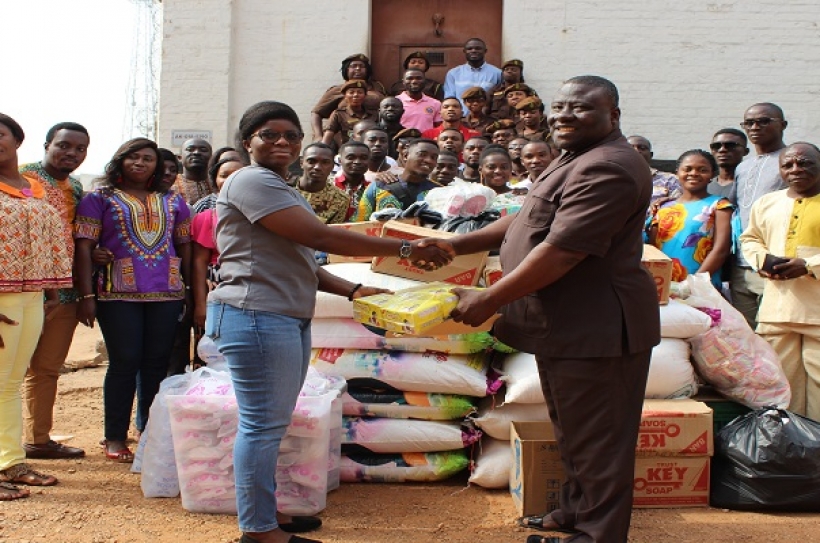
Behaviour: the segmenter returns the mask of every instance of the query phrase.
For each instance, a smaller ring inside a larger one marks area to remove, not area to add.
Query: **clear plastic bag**
[[[696,369],[705,380],[723,394],[752,408],[767,406],[788,407],[791,399],[790,387],[777,355],[769,344],[753,332],[742,315],[722,297],[712,285],[707,274],[689,275],[685,282],[692,295],[681,301],[693,307],[707,310],[714,316],[719,311],[717,323],[707,331],[690,339]]]
[[[482,185],[461,180],[456,180],[446,186],[430,190],[425,197],[425,201],[433,211],[440,213],[444,218],[460,216],[469,217],[478,215],[490,208],[495,198],[495,192],[488,187]]]

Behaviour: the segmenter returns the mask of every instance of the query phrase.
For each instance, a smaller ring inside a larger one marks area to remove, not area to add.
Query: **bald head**
[[[790,191],[794,192],[796,196],[805,197],[811,197],[820,193],[820,150],[816,145],[806,142],[797,142],[786,147],[779,157],[780,176],[788,183]]]
[[[352,139],[361,143],[363,134],[367,131],[378,126],[376,122],[371,120],[364,120],[360,121],[354,125],[352,130],[351,139]]]
[[[205,179],[207,175],[207,170],[209,161],[212,155],[212,148],[209,142],[203,139],[193,138],[184,142],[182,149],[182,163],[185,177],[191,179]]]

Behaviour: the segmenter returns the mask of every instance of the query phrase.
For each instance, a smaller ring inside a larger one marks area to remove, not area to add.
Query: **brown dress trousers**
[[[543,389],[557,437],[566,476],[558,508],[551,517],[562,526],[578,531],[568,542],[622,543],[627,540],[632,504],[635,450],[651,350],[660,340],[658,301],[653,281],[641,265],[643,224],[652,189],[650,170],[617,129],[602,140],[579,153],[567,153],[556,159],[531,188],[529,195],[506,234],[501,249],[501,263],[505,274],[517,267],[537,244],[544,243],[587,254],[586,258],[555,283],[505,306],[495,329],[498,337],[509,345],[536,355]]]

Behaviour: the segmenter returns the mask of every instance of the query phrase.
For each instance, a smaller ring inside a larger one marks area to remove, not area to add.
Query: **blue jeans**
[[[135,393],[139,398],[136,424],[139,431],[143,431],[148,419],[149,410],[160,384],[167,374],[168,363],[173,345],[177,322],[183,305],[183,300],[175,301],[148,302],[105,301],[97,303],[97,317],[109,356],[109,364],[104,383],[105,438],[111,441],[124,441],[127,437]]]
[[[310,357],[310,319],[301,319],[264,311],[244,310],[222,303],[208,303],[205,334],[210,336],[226,359],[231,373],[239,411],[239,426],[234,448],[234,462],[239,528],[244,532],[266,532],[276,529],[278,525],[276,520],[275,475],[280,443],[290,423],[297,399],[306,375]]]

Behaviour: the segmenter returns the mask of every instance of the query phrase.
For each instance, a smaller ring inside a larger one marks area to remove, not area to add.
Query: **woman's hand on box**
[[[354,300],[360,298],[374,295],[379,294],[393,294],[393,291],[386,289],[368,286],[361,286],[352,294],[351,298]]]

